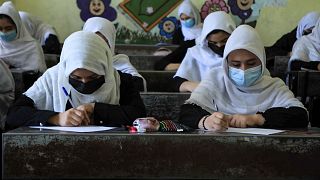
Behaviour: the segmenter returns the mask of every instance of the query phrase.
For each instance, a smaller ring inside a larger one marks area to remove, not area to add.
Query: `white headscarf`
[[[109,47],[110,45],[111,52],[113,56],[112,60],[113,62],[113,67],[121,72],[131,74],[132,76],[136,76],[142,78],[144,82],[144,88],[146,91],[146,82],[144,78],[139,74],[137,70],[131,63],[128,56],[124,54],[121,54],[115,55],[115,50],[116,34],[116,30],[112,22],[104,18],[98,17],[92,17],[86,21],[83,27],[83,31],[87,31],[97,33],[95,32],[100,32],[108,41]]]
[[[19,11],[19,14],[21,18],[21,20],[24,24],[27,30],[29,31],[30,35],[40,42],[41,45],[45,45],[45,41],[49,36],[50,34],[58,36],[53,26],[50,25],[44,22],[39,18],[29,13],[23,11]]]
[[[30,35],[21,21],[19,14],[16,10],[12,2],[4,2],[0,8],[0,14],[4,14],[10,17],[14,22],[17,28],[17,35],[16,39],[10,42],[5,42],[0,39],[0,60],[4,61],[8,64],[18,69],[18,68],[26,71],[30,70],[44,72],[46,69],[46,65],[44,59],[44,55],[39,43],[34,39]]]
[[[207,77],[201,82],[191,95],[190,99],[187,100],[187,103],[194,103],[211,113],[218,111],[227,114],[255,114],[258,112],[264,112],[268,109],[275,107],[288,107],[295,106],[304,108],[301,102],[295,98],[292,92],[288,88],[283,81],[278,78],[271,78],[268,71],[266,68],[266,58],[263,44],[258,34],[251,26],[245,25],[241,25],[232,33],[227,42],[224,53],[223,66],[211,70]],[[249,87],[237,87],[228,76],[228,67],[227,58],[230,53],[231,52],[238,49],[244,49],[249,51],[256,55],[262,61],[262,74],[258,80],[254,84]]]
[[[319,20],[320,14],[320,13],[313,11],[315,12],[311,12],[307,14],[299,21],[296,33],[296,38],[298,39],[302,37],[304,29],[305,30],[313,27],[316,25],[318,18]]]
[[[5,119],[9,107],[14,100],[14,95],[15,85],[13,77],[9,69],[6,64],[2,61],[0,61],[0,105],[0,116],[1,128],[4,129]]]
[[[120,92],[120,78],[118,72],[111,66],[111,58],[112,58],[110,50],[105,46],[105,42],[95,34],[90,32],[79,31],[72,34],[65,40],[62,51],[60,61],[57,65],[47,70],[35,83],[32,87],[28,89],[25,95],[32,99],[38,109],[49,110],[60,112],[66,111],[65,110],[67,99],[66,95],[61,91],[64,86],[69,93],[71,91],[72,102],[77,106],[88,103],[97,102],[112,104],[119,104]],[[86,69],[100,75],[104,75],[105,79],[105,83],[96,91],[92,94],[87,95],[79,93],[70,85],[68,80],[71,73],[78,68]]]
[[[306,62],[315,61],[320,61],[320,18],[319,18],[315,27],[313,29],[311,34],[303,36],[295,42],[294,47],[293,45],[292,55],[289,62],[289,68],[291,63],[291,62],[295,60],[301,60]]]
[[[205,19],[203,29],[200,37],[200,42],[193,47],[189,48],[175,76],[180,76],[178,77],[184,78],[190,81],[200,82],[203,78],[209,69],[220,66],[222,63],[222,57],[212,51],[208,46],[207,36],[214,30],[222,30],[230,34],[231,34],[236,27],[235,23],[232,19],[229,14],[228,14],[223,11],[218,11],[209,14]]]
[[[202,26],[201,21],[201,19],[199,11],[190,1],[191,0],[184,0],[179,7],[178,12],[178,14],[179,18],[182,13],[183,13],[190,17],[193,17],[195,20],[195,25],[191,28],[187,28],[183,26],[181,26],[182,32],[184,36],[184,41],[196,39],[201,33]]]

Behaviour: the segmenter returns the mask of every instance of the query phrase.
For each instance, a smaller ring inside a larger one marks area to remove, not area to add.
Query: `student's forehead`
[[[188,14],[182,13],[180,14],[180,18],[189,18],[191,16],[186,15]]]
[[[97,74],[89,70],[83,68],[79,68],[77,69],[76,69],[70,74],[75,75],[85,75],[88,76],[95,75]]]
[[[223,31],[219,31],[219,32],[212,34],[210,34],[207,38],[208,41],[219,41],[227,39],[230,35],[226,32]]]
[[[14,26],[14,24],[12,24],[11,19],[4,17],[6,18],[0,18],[0,25],[5,26]]]
[[[236,49],[238,50],[234,50],[230,52],[228,56],[228,60],[253,60],[260,61],[258,57],[253,53],[245,49]]]

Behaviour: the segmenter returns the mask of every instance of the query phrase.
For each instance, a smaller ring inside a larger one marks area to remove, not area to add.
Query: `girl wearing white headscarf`
[[[180,18],[181,23],[181,27],[184,38],[185,41],[190,40],[196,39],[201,33],[202,27],[200,15],[199,10],[189,1],[191,0],[184,0],[180,6],[179,7],[178,11],[178,15]],[[186,15],[190,18],[186,19],[181,19],[181,15],[183,14]]]
[[[312,30],[315,26],[320,16],[320,13],[314,11],[307,14],[299,21],[296,34],[296,38],[298,39],[302,37],[304,35],[310,34]]]
[[[302,37],[298,40],[296,42],[293,47],[292,55],[289,62],[289,69],[292,70],[300,70],[301,67],[309,69],[318,70],[320,70],[320,19],[319,17],[316,25],[313,29],[311,34]]]
[[[44,53],[53,54],[59,54],[61,53],[60,44],[57,34],[54,27],[51,25],[44,22],[39,18],[27,12],[22,11],[18,11],[21,18],[21,20],[32,37],[39,41],[41,45],[43,48]]]
[[[187,91],[192,92],[193,90],[204,77],[208,70],[212,68],[219,67],[222,62],[222,57],[225,43],[232,32],[236,26],[230,15],[223,11],[218,11],[210,14],[205,18],[204,23],[203,29],[201,34],[199,43],[193,47],[188,49],[187,53],[178,70],[174,77],[176,84],[175,91]]]
[[[193,47],[196,43],[196,39],[201,35],[202,27],[201,19],[199,11],[195,6],[190,0],[184,0],[179,7],[178,12],[178,16],[180,19],[181,24],[181,28],[178,28],[175,32],[173,36],[172,43],[180,45],[173,52],[162,58],[157,62],[155,64],[154,68],[157,70],[168,70],[170,71],[177,70],[179,66],[186,54],[188,48]]]
[[[44,55],[42,50],[39,44],[36,40],[32,38],[21,21],[19,14],[16,10],[12,2],[4,2],[0,7],[0,19],[6,18],[15,28],[9,31],[2,30],[0,33],[0,59],[13,68],[20,69],[23,71],[37,71],[44,72],[46,69],[46,65],[44,59]]]
[[[223,130],[229,126],[234,127],[252,127],[281,128],[289,128],[306,127],[308,123],[308,117],[307,112],[303,105],[293,94],[288,88],[283,81],[278,78],[272,78],[266,68],[266,58],[263,44],[257,32],[251,27],[247,25],[240,25],[232,34],[228,40],[224,52],[223,63],[221,67],[212,69],[191,95],[191,96],[181,108],[181,112],[180,121],[191,127],[212,130]],[[244,60],[243,53],[247,54]],[[242,67],[250,67],[243,70]]]
[[[316,24],[316,23],[320,16],[320,13],[316,12],[311,12],[307,14],[299,21],[299,22],[297,27],[290,32],[284,35],[279,39],[271,46],[270,47],[266,47],[267,59],[271,60],[276,56],[291,56],[291,51],[292,53],[294,43],[303,36],[309,34]]]
[[[0,105],[0,113],[1,129],[4,130],[5,122],[6,115],[9,107],[13,102],[14,101],[15,93],[14,95],[15,86],[13,77],[9,69],[6,64],[2,61],[0,61]]]
[[[131,64],[128,56],[124,54],[120,54],[116,55],[115,54],[116,30],[113,24],[108,20],[104,18],[98,17],[92,17],[86,21],[83,27],[83,31],[87,31],[96,33],[106,41],[111,50],[113,62],[113,67],[118,70],[124,73],[130,74],[133,76],[133,80],[135,83],[138,89],[146,91],[146,82],[144,78],[138,72],[135,67]]]
[[[12,108],[10,108],[7,120],[7,124],[9,128],[14,128],[19,126],[36,125],[42,124],[46,125],[75,126],[91,124],[110,126],[131,125],[136,118],[145,116],[145,108],[139,93],[134,87],[131,81],[131,75],[127,74],[119,73],[113,68],[111,63],[112,57],[110,50],[102,39],[92,32],[79,31],[72,34],[65,40],[61,55],[60,62],[55,66],[49,69],[37,80],[33,86],[26,91],[23,97],[18,100]],[[80,71],[86,71],[90,73],[79,75]],[[67,93],[72,100],[68,100]],[[66,92],[62,91],[65,87]]]

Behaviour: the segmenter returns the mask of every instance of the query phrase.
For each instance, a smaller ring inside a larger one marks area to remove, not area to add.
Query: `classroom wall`
[[[269,5],[260,7],[255,10],[256,20],[256,28],[260,34],[266,46],[271,45],[280,37],[284,34],[292,30],[303,15],[310,11],[320,11],[320,3],[316,0],[259,0],[255,0],[256,4],[268,2]],[[80,17],[80,10],[77,6],[76,0],[27,0],[13,0],[18,10],[30,12],[40,17],[45,21],[53,25],[56,29],[60,38],[60,41],[63,42],[65,38],[73,32],[81,29],[82,25],[84,23]],[[162,40],[167,38],[156,39],[159,35],[159,29],[157,25],[147,33],[140,27],[127,15],[119,8],[119,4],[124,0],[112,0],[111,5],[117,12],[117,17],[114,22],[118,27],[124,27],[136,31],[136,37],[149,35],[150,39]],[[193,3],[200,9],[205,2],[205,0],[192,0]],[[167,16],[176,16],[177,12],[177,7]],[[139,43],[128,40],[126,43]],[[270,5],[270,2],[274,2],[275,5]],[[210,0],[213,1],[221,1],[219,0]],[[235,20],[239,20],[239,18],[235,18]],[[0,0],[1,3],[5,0]]]

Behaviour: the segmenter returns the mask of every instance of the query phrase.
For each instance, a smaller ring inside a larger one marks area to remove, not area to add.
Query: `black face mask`
[[[86,94],[91,94],[95,92],[97,90],[105,83],[105,79],[104,76],[100,76],[102,77],[93,80],[86,83],[84,83],[81,81],[74,79],[70,77],[69,78],[69,82],[73,88],[77,90],[79,93]]]
[[[303,35],[302,33],[303,36],[306,35],[310,34],[312,31],[312,30],[308,31],[303,31]]]
[[[220,47],[216,46],[215,44],[209,43],[208,42],[208,47],[214,52],[220,56],[221,56],[222,58],[223,54],[225,48],[225,45],[224,45]]]

